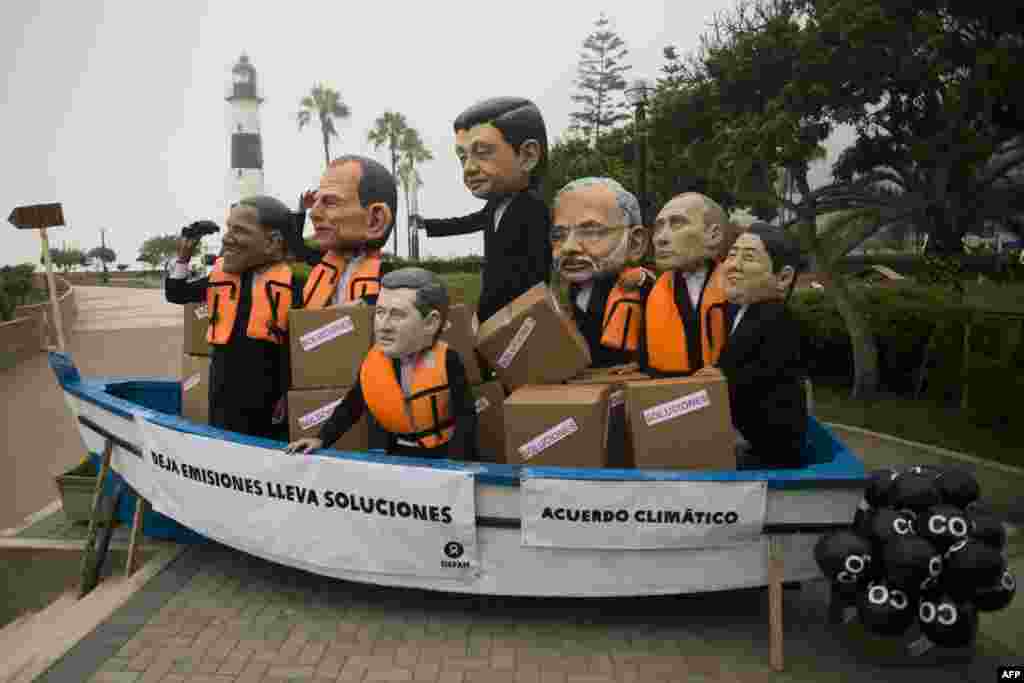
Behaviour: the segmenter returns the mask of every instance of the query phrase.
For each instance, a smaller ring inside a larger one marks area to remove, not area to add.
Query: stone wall
[[[52,304],[48,301],[44,303],[16,307],[14,319],[0,325],[0,367],[9,367],[36,353],[44,351],[50,346],[57,346],[57,334],[52,318]],[[55,276],[65,344],[70,341],[70,335],[77,318],[77,305],[74,288],[63,277]]]

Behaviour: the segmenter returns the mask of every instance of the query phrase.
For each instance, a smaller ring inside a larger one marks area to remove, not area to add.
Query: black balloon
[[[928,472],[919,467],[917,467],[900,474],[893,482],[889,494],[892,505],[897,508],[908,508],[917,512],[923,511],[943,501],[936,483],[936,478],[932,472]]]
[[[934,545],[920,536],[906,536],[892,539],[883,546],[883,569],[886,582],[901,589],[916,591],[925,579],[939,575],[942,568],[942,557]]]
[[[968,513],[969,536],[986,544],[1000,551],[1006,546],[1007,540],[1006,530],[1000,518],[994,515],[981,513]]]
[[[850,531],[843,530],[821,537],[815,546],[814,553],[817,564],[825,577],[839,584],[854,585],[865,579],[872,563],[872,545],[868,540]]]
[[[956,600],[947,594],[923,593],[920,598],[917,617],[922,632],[935,644],[942,647],[963,647],[971,644],[974,640],[978,625],[977,609],[972,603]]]
[[[1015,596],[1016,582],[1013,574],[1007,569],[994,585],[977,589],[974,594],[973,601],[979,611],[996,611],[1004,608],[1010,604]]]
[[[1006,569],[1005,560],[999,551],[977,540],[970,539],[956,543],[947,550],[943,558],[942,585],[954,598],[965,599],[971,596],[978,587],[989,586],[995,583]]]
[[[869,505],[873,508],[885,507],[890,505],[889,495],[893,482],[899,474],[898,470],[891,468],[887,468],[873,471],[869,476],[869,484],[865,491],[865,499]]]
[[[882,545],[896,538],[916,534],[913,517],[906,511],[900,511],[890,508],[879,508],[874,511],[870,522],[871,537]]]
[[[858,615],[865,628],[880,635],[898,635],[904,633],[913,623],[917,616],[916,603],[906,591],[885,582],[871,582],[860,590],[857,600]]]
[[[968,515],[961,509],[948,504],[941,504],[928,508],[918,519],[917,530],[919,535],[930,541],[942,552],[958,541],[966,539],[969,531]]]
[[[979,498],[980,490],[976,480],[970,473],[958,468],[948,468],[940,474],[936,480],[936,486],[944,502],[962,509]]]

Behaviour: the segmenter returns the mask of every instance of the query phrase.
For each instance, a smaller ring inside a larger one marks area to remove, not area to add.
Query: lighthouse
[[[228,84],[226,100],[229,106],[230,167],[227,181],[226,202],[227,207],[248,196],[263,194],[264,190],[263,162],[259,108],[263,101],[255,70],[247,55],[243,53],[231,70],[231,79]],[[220,250],[221,234],[210,236],[207,246],[208,253],[218,254]]]

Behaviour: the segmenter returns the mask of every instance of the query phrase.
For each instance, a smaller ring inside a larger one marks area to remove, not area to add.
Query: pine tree
[[[570,113],[573,127],[582,129],[587,137],[592,137],[595,147],[600,137],[601,129],[612,127],[616,123],[629,117],[626,104],[622,97],[627,84],[623,74],[632,67],[621,63],[628,53],[623,40],[610,26],[610,20],[602,13],[595,23],[595,29],[584,41],[577,72],[578,76],[576,83],[579,93],[572,96],[572,101],[583,106],[583,110]]]

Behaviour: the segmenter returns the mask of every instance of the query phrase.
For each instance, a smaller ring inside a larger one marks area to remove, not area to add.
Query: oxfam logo
[[[464,548],[462,544],[456,541],[451,541],[446,543],[443,550],[445,555],[452,560],[460,558],[464,553]]]

